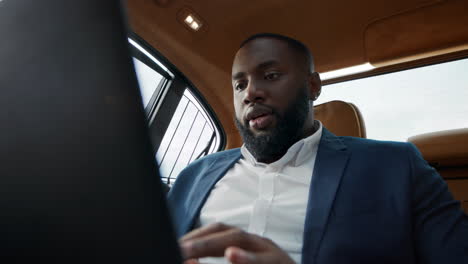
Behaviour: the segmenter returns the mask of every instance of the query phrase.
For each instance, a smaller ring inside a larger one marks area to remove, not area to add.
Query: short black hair
[[[300,57],[305,58],[306,65],[310,68],[310,71],[314,71],[314,63],[312,54],[307,46],[301,42],[297,40],[287,36],[279,34],[271,33],[258,33],[253,35],[252,35],[241,42],[239,49],[241,48],[251,41],[256,39],[263,38],[271,38],[280,40],[286,42],[290,48],[300,56]]]

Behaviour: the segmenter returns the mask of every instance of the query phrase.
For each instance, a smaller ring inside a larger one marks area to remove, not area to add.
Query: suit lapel
[[[234,164],[236,162],[240,159],[241,155],[240,150],[227,156],[223,156],[216,159],[210,164],[208,169],[200,179],[200,180],[195,182],[192,188],[192,190],[188,197],[189,201],[189,210],[187,214],[187,221],[185,221],[186,225],[182,226],[181,229],[182,233],[185,233],[191,229],[194,225],[197,219],[201,209],[213,187],[226,173]]]
[[[325,231],[329,216],[335,197],[338,188],[346,165],[349,157],[349,153],[341,139],[337,137],[323,127],[323,132],[318,151],[311,184],[309,190],[309,194],[305,224],[304,231],[302,255],[302,263],[315,263],[319,247]]]

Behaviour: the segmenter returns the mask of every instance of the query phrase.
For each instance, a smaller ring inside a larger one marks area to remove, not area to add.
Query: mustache
[[[247,108],[243,116],[243,119],[241,123],[242,124],[247,127],[250,127],[248,115],[254,112],[265,112],[275,116],[275,117],[280,118],[283,116],[278,110],[271,106],[259,103],[256,103],[251,106]]]

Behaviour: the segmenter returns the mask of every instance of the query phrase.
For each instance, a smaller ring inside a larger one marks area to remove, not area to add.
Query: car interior
[[[1,72],[0,87],[5,87],[0,102],[3,129],[1,155],[4,161],[1,172],[1,255],[57,261],[79,257],[113,256],[103,261],[124,262],[135,261],[153,263],[161,259],[171,259],[178,264],[182,255],[174,234],[188,214],[172,214],[179,209],[196,208],[192,194],[198,192],[197,185],[185,185],[189,179],[208,186],[202,177],[190,178],[192,170],[187,171],[169,194],[179,174],[191,163],[210,154],[241,147],[243,142],[235,123],[232,80],[233,60],[243,41],[254,34],[269,33],[287,36],[302,42],[312,51],[315,72],[320,76],[322,87],[319,98],[313,99],[314,117],[328,130],[338,136],[411,143],[420,151],[423,158],[439,173],[454,197],[460,204],[459,219],[468,216],[468,52],[468,0],[358,0],[352,1],[322,0],[204,0],[44,1],[0,0],[0,23],[4,38],[0,43]],[[357,214],[353,221],[367,218],[379,201],[369,194],[363,200],[370,206]],[[171,207],[171,199],[178,190],[189,202],[182,207]],[[204,176],[224,160],[217,159],[210,163],[198,163],[210,167],[199,174]],[[429,199],[440,193],[412,188],[413,194],[422,193]],[[351,210],[361,209],[354,199],[345,198],[352,203]],[[365,190],[351,188],[351,192],[374,194]],[[382,177],[368,178],[384,186]],[[297,189],[293,188],[290,196],[298,201]],[[334,220],[338,223],[349,216],[344,214]],[[320,189],[331,185],[328,177]],[[426,206],[427,212],[432,213],[437,207]],[[355,173],[346,179],[355,183]],[[459,203],[450,202],[455,210]],[[434,180],[434,173],[426,178]],[[247,185],[240,181],[240,189]]]
[[[165,65],[175,76],[168,90],[160,100],[147,108],[153,141],[156,151],[164,144],[164,135],[169,129],[176,105],[184,99],[182,86],[190,86],[193,93],[208,111],[215,127],[219,127],[219,132],[213,133],[220,137],[216,146],[199,154],[192,155],[182,168],[191,161],[210,152],[240,147],[242,142],[233,121],[231,74],[232,61],[240,43],[250,35],[263,32],[283,34],[299,40],[307,45],[313,53],[316,71],[322,76],[323,94],[333,84],[376,76],[468,58],[468,0],[387,0],[329,1],[309,0],[287,1],[283,0],[233,1],[157,0],[128,0],[127,4],[131,38]],[[407,134],[407,140],[417,146],[426,160],[440,172],[456,199],[460,200],[464,209],[468,213],[468,128],[461,126],[456,129],[439,129],[420,134]],[[315,106],[316,117],[331,131],[337,135],[344,136],[366,137],[366,121],[360,110],[362,106],[352,101],[346,102],[339,99]],[[176,176],[169,176],[166,183],[170,185]],[[418,109],[420,116],[425,116],[425,109]],[[170,141],[177,141],[177,135],[173,135]],[[328,73],[341,73],[330,77]],[[170,171],[177,171],[175,164]],[[390,122],[387,126],[398,126]]]

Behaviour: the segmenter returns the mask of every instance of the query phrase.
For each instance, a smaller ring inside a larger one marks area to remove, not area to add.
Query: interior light
[[[375,67],[369,63],[365,63],[365,64],[358,65],[350,67],[344,68],[338,70],[321,73],[320,74],[321,79],[324,80],[345,76],[354,74],[369,71],[375,69]]]
[[[192,16],[190,15],[188,15],[185,20],[185,21],[187,24],[191,24],[194,20]]]
[[[198,17],[192,12],[185,12],[183,16],[180,17],[185,25],[187,26],[192,30],[197,31],[201,28],[203,24],[199,17]]]
[[[200,26],[197,22],[193,21],[190,25],[191,28],[195,30],[198,30]]]

